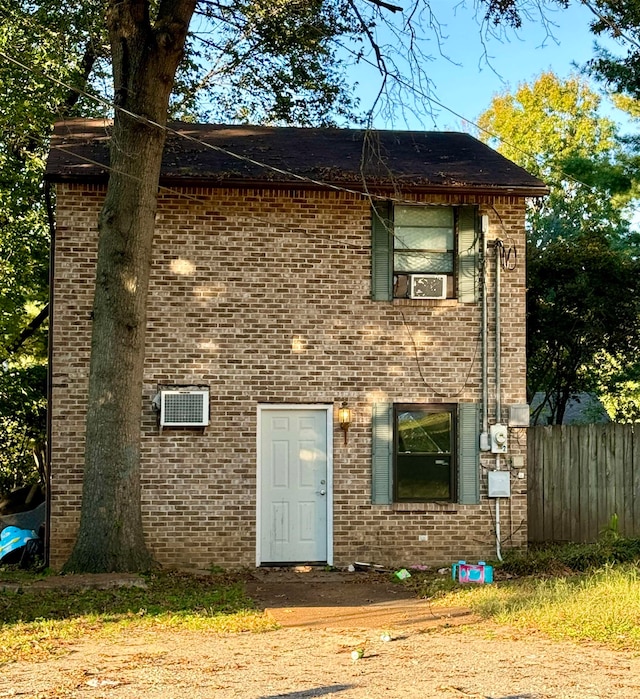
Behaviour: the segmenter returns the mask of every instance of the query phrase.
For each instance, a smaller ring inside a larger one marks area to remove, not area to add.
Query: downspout
[[[488,432],[488,321],[488,297],[487,276],[488,272],[487,247],[488,219],[487,215],[481,216],[481,273],[482,313],[481,322],[482,344],[482,421],[481,442],[480,447],[481,451],[489,451]]]
[[[496,239],[495,243],[496,259],[496,274],[495,293],[495,370],[496,374],[495,379],[496,401],[496,424],[501,424],[501,316],[500,312],[501,266],[501,254],[503,247],[502,240]],[[496,554],[499,561],[502,561],[501,551],[500,512],[500,498],[496,496],[495,503]],[[497,452],[495,470],[500,471],[500,454]]]
[[[45,543],[45,565],[49,567],[50,553],[50,543],[51,539],[50,528],[51,493],[51,459],[52,425],[52,391],[53,381],[52,377],[53,371],[53,329],[54,273],[55,235],[56,231],[54,209],[51,194],[51,183],[45,180],[44,187],[45,202],[50,236],[48,281],[49,285],[49,312],[47,342],[48,363],[47,368],[47,401],[46,424],[46,461],[45,466],[46,482]]]
[[[501,285],[501,252],[503,248],[502,240],[496,239],[495,243],[496,257],[496,278],[495,301],[495,367],[496,375],[495,379],[496,397],[496,423],[501,424],[501,311],[500,307],[501,301],[500,297]]]

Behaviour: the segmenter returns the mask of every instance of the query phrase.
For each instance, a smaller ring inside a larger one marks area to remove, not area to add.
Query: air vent
[[[160,427],[203,427],[209,425],[209,392],[205,390],[160,390]]]
[[[445,299],[447,296],[447,275],[437,275],[416,274],[411,275],[410,294],[410,298],[415,299]]]

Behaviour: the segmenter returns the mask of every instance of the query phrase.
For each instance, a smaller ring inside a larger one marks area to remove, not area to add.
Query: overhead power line
[[[26,64],[0,49],[0,57],[28,72],[51,81],[56,84],[104,107],[109,110],[117,110],[142,123],[161,129],[170,134],[197,144],[205,148],[222,153],[230,157],[302,182],[371,199],[382,199],[402,203],[408,203],[404,199],[382,195],[373,194],[368,191],[365,180],[363,180],[363,191],[352,189],[299,174],[291,170],[276,167],[204,141],[166,125],[164,125],[132,112],[107,100],[68,83]],[[539,165],[541,156],[532,153],[503,138],[456,111],[419,88],[395,72],[385,74],[385,79],[390,78],[416,95],[471,125],[491,138],[529,158]],[[380,66],[362,55],[354,51],[339,41],[334,41],[341,48],[375,69],[380,71]],[[579,180],[560,169],[556,169],[563,177],[595,193],[595,188]],[[51,29],[43,27],[30,17],[31,24],[56,35]],[[26,21],[27,17],[14,15],[14,19]],[[87,162],[92,162],[85,158],[73,153],[74,156]],[[100,164],[111,172],[111,167]]]

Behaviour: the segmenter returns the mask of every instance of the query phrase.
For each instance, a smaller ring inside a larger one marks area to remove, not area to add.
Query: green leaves
[[[25,483],[37,482],[42,475],[39,471],[39,465],[33,457],[44,452],[46,411],[46,365],[40,364],[27,365],[10,368],[5,365],[0,366],[0,493],[10,490]]]
[[[597,56],[586,64],[590,74],[605,82],[613,91],[631,96],[636,99],[640,99],[640,46],[638,39],[640,28],[640,7],[636,0],[594,0],[594,13],[596,17],[591,26],[592,30],[595,34],[613,37],[620,48],[620,54],[616,55],[600,46],[596,47]]]
[[[48,268],[49,234],[42,180],[50,130],[54,119],[72,115],[80,106],[77,94],[54,80],[85,88],[87,71],[93,67],[100,50],[101,24],[96,21],[104,5],[96,2],[69,4],[53,0],[36,5],[10,0],[0,10],[0,50],[8,57],[0,60],[0,228],[0,409],[0,491],[38,478],[32,450],[40,450],[45,441],[46,373],[46,323],[16,350],[20,336],[48,301]]]
[[[481,127],[500,139],[495,144],[503,154],[544,179],[551,186],[560,185],[566,177],[561,165],[567,158],[580,157],[591,159],[613,154],[620,148],[616,138],[616,127],[612,121],[599,115],[600,97],[590,89],[585,82],[576,77],[563,81],[550,72],[545,72],[533,84],[523,83],[512,93],[506,93],[495,98],[490,107],[479,118],[478,122]],[[489,142],[496,141],[490,135],[480,136]]]
[[[264,0],[238,0],[226,6],[212,4],[207,6],[208,27],[216,29],[209,34],[197,34],[191,42],[193,52],[197,46],[199,59],[213,68],[200,83],[201,91],[200,103],[207,117],[215,121],[248,121],[255,123],[314,125],[332,124],[337,116],[351,116],[355,105],[343,77],[341,60],[337,56],[334,40],[357,33],[357,27],[347,10],[349,3],[343,2]]]
[[[636,364],[640,344],[640,271],[636,238],[626,217],[625,206],[635,192],[637,170],[613,122],[598,115],[599,97],[576,77],[563,82],[551,73],[544,73],[533,85],[521,85],[513,94],[500,95],[480,118],[480,125],[504,140],[498,150],[543,178],[551,189],[547,198],[530,206],[528,217],[528,274],[527,317],[528,399],[541,392],[552,407],[551,421],[561,422],[567,402],[575,392],[613,390],[597,379],[602,353],[613,356],[626,367]]]
[[[527,346],[528,366],[528,391],[530,396],[541,391],[551,398],[553,422],[560,422],[568,400],[574,393],[602,390],[602,384],[598,379],[602,353],[625,359],[623,363],[633,362],[640,349],[640,264],[605,238],[594,235],[578,236],[575,240],[553,239],[545,247],[528,246]]]

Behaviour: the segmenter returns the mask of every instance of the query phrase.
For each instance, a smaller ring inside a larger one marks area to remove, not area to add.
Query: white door
[[[328,539],[330,499],[329,480],[329,424],[330,408],[305,406],[273,408],[264,406],[260,411],[259,447],[258,564],[329,562]]]

